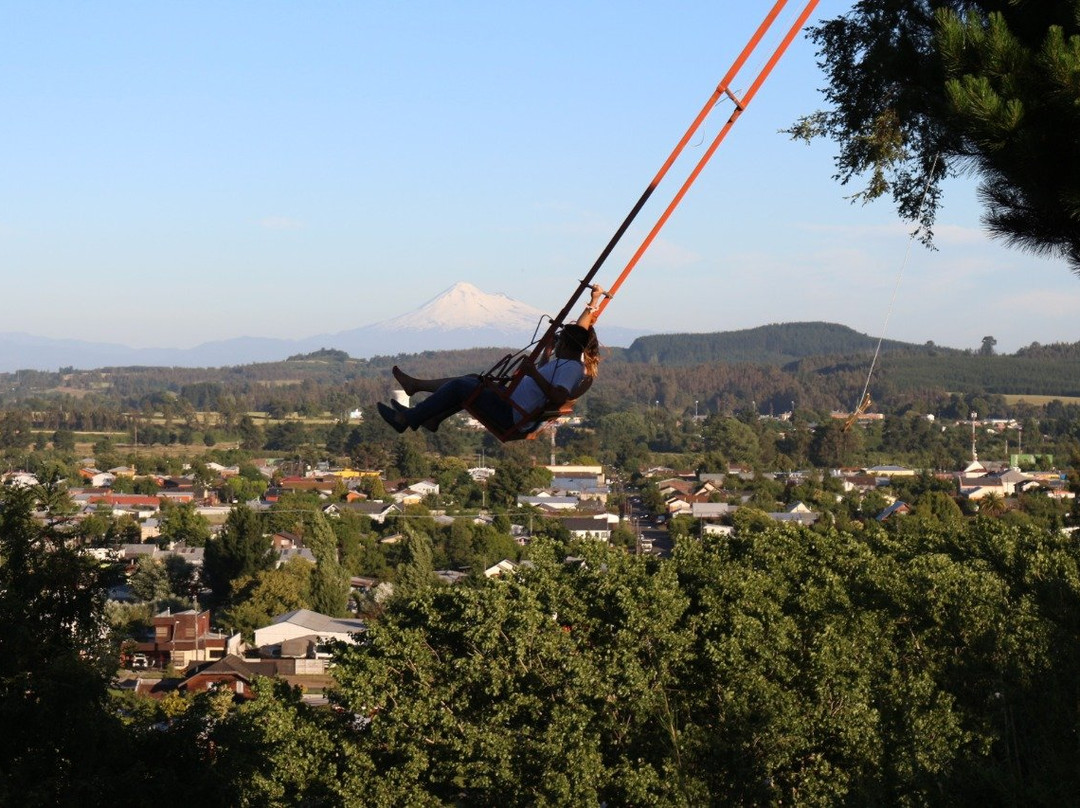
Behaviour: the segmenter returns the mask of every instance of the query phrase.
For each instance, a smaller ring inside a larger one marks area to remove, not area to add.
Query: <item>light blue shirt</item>
[[[555,358],[537,367],[538,373],[552,385],[572,392],[584,379],[584,365],[578,360]],[[548,402],[548,398],[534,379],[526,374],[521,380],[511,396],[511,400],[515,406],[514,413],[515,424],[519,423],[525,416]]]

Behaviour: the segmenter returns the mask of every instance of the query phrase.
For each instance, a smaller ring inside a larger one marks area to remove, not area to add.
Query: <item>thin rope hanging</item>
[[[853,411],[852,416],[843,424],[846,431],[870,405],[869,389],[895,303],[900,285],[911,251],[914,240],[922,228],[921,225],[910,234],[904,256],[899,268],[890,299],[881,333],[877,342],[865,383],[857,405]],[[916,220],[921,217],[929,192],[940,154],[934,157],[920,201],[919,207],[916,213]]]

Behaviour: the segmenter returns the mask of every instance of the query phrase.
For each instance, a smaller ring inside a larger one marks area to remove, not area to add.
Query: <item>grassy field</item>
[[[1070,396],[1037,395],[1019,394],[1006,394],[1002,396],[1009,405],[1022,402],[1037,406],[1042,406],[1056,400],[1066,405],[1073,404],[1080,404],[1080,397]]]

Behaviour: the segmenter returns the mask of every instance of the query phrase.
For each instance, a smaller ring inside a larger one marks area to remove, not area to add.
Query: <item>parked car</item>
[[[150,663],[148,657],[142,653],[137,653],[132,656],[131,667],[135,670],[140,670],[150,668]]]

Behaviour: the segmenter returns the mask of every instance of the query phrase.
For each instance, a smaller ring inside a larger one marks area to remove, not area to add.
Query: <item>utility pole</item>
[[[972,461],[977,463],[976,428],[977,413],[973,411],[971,413],[971,435],[972,457]]]

